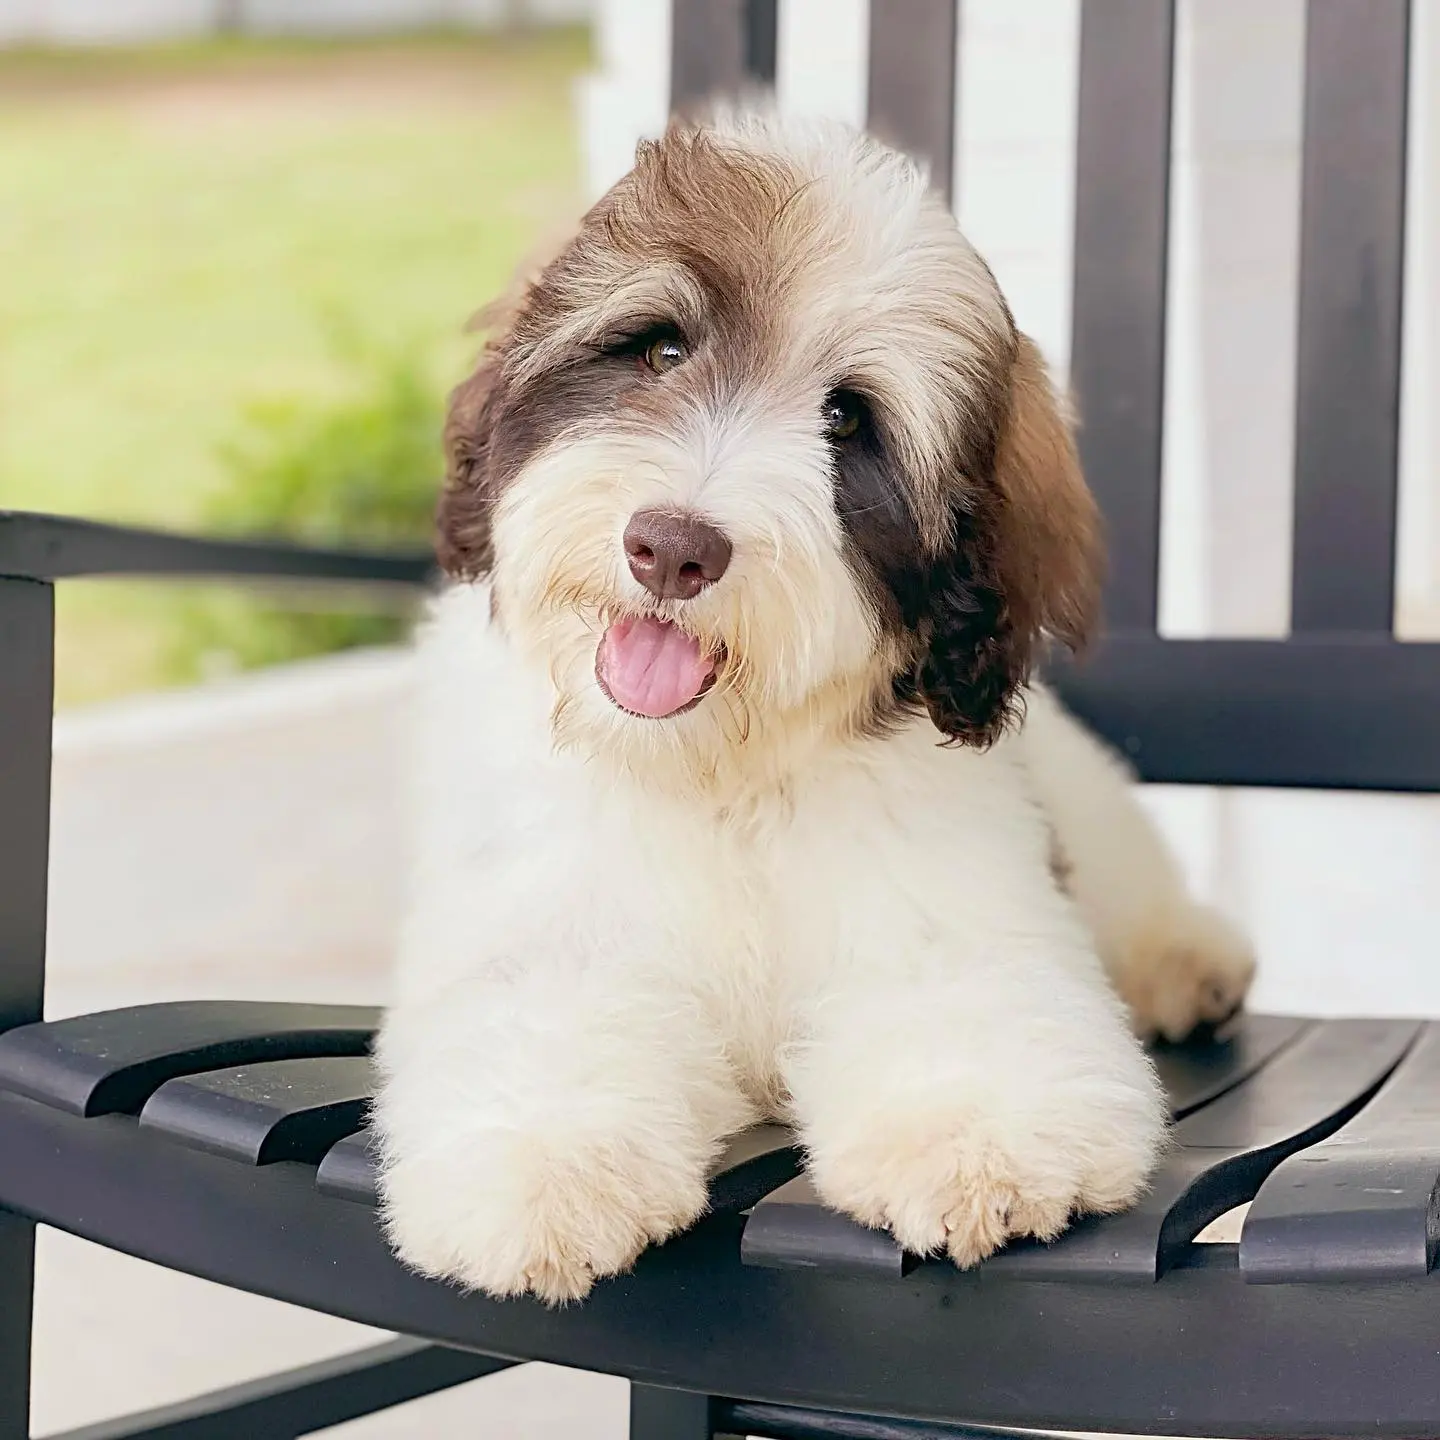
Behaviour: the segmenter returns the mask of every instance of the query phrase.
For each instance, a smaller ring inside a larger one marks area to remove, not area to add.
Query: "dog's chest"
[[[675,829],[659,826],[648,833],[649,863],[659,889],[682,900],[676,912],[677,950],[686,956],[692,980],[749,1086],[767,1100],[780,1094],[777,1057],[787,1044],[804,1037],[809,1006],[847,956],[878,894],[891,891],[885,877],[904,867],[908,841],[877,806],[875,787],[835,776],[805,792],[756,806],[746,813],[697,819],[694,813],[672,813]]]

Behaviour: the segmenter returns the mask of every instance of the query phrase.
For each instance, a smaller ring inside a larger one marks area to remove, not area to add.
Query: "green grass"
[[[0,58],[0,504],[178,526],[198,524],[225,483],[223,453],[256,403],[328,404],[347,380],[332,339],[338,324],[380,349],[419,355],[441,389],[458,376],[475,343],[462,333],[466,318],[498,289],[540,234],[573,212],[578,193],[571,86],[588,59],[578,32],[492,40],[440,37],[340,46],[234,44],[81,56],[23,53]],[[61,698],[76,701],[183,678],[167,659],[165,604],[152,592],[87,584],[62,593]]]

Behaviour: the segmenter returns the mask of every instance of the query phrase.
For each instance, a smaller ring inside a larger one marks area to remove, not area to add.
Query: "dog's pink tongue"
[[[600,677],[614,701],[626,710],[652,719],[671,715],[694,701],[714,670],[714,661],[702,653],[699,643],[672,624],[654,617],[621,620],[606,630],[598,654]]]

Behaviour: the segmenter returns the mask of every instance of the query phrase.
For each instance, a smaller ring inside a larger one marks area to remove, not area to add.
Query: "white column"
[[[1036,341],[1058,373],[1065,374],[1069,362],[1079,10],[1078,0],[964,0],[961,10],[955,192],[961,226],[992,267],[1020,324]]]
[[[862,127],[866,119],[870,0],[781,0],[778,10],[776,97],[778,105],[787,114],[834,118]]]
[[[1172,635],[1283,635],[1288,627],[1304,27],[1304,0],[1182,0],[1178,12],[1172,203],[1161,607],[1161,630]]]
[[[594,16],[598,69],[580,80],[576,106],[580,117],[585,184],[589,198],[597,198],[630,168],[638,140],[662,133],[668,114],[670,80],[671,0],[597,0]]]
[[[1412,6],[1411,69],[1405,299],[1397,603],[1397,630],[1406,637],[1440,639],[1440,418],[1435,414],[1440,397],[1440,103],[1435,90],[1440,81],[1440,18],[1433,0]]]

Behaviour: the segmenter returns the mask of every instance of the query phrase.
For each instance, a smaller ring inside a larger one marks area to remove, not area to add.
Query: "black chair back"
[[[1162,782],[1440,791],[1440,645],[1398,642],[1393,635],[1399,435],[1409,0],[1307,0],[1291,631],[1284,640],[1170,640],[1157,631],[1175,6],[1172,0],[1082,0],[1071,367],[1085,471],[1106,516],[1111,549],[1106,638],[1088,660],[1055,675],[1073,707],[1128,755],[1143,778]],[[875,132],[926,160],[947,194],[954,166],[957,28],[962,0],[871,0],[868,117]],[[774,80],[777,16],[774,0],[674,0],[672,106],[684,109],[708,96]]]

